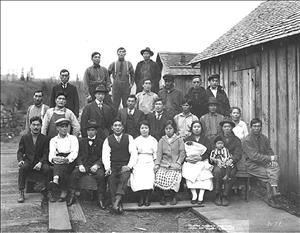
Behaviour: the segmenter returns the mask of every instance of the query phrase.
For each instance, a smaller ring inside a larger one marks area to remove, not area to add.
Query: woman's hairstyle
[[[144,125],[148,126],[149,130],[150,129],[150,125],[149,121],[145,120],[144,120],[139,123],[139,127],[140,129],[142,125]]]
[[[201,127],[201,131],[200,135],[204,135],[203,126],[200,120],[196,120],[194,121],[193,121],[190,127],[189,131],[193,134],[192,129],[194,125],[194,124],[199,123]]]
[[[174,130],[175,134],[177,131],[177,126],[174,120],[172,119],[168,120],[167,120],[164,125],[164,130],[168,125],[172,125],[171,126]]]
[[[235,109],[239,111],[239,112],[241,116],[241,109],[240,108],[235,106],[236,107],[231,107],[230,112],[230,113],[234,112],[232,111],[235,110]]]

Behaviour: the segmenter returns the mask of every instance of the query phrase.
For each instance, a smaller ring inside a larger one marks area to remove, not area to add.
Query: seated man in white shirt
[[[122,206],[121,202],[127,188],[128,179],[129,179],[132,168],[137,162],[137,152],[133,137],[130,135],[122,132],[124,128],[120,119],[115,119],[112,126],[113,134],[107,137],[103,143],[102,158],[105,170],[105,175],[109,175],[109,185],[111,194],[112,204],[112,211],[116,213],[122,213]]]
[[[55,122],[58,133],[58,135],[54,137],[50,140],[49,151],[49,162],[53,164],[53,180],[49,184],[49,188],[52,192],[51,193],[50,202],[56,202],[55,193],[60,187],[61,193],[60,197],[58,201],[62,202],[66,200],[67,192],[68,179],[75,166],[74,160],[76,159],[78,155],[79,145],[77,137],[68,133],[68,127],[70,123],[70,120],[66,118],[60,118]]]

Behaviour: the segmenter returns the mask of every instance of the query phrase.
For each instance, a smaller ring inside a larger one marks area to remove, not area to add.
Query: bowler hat
[[[212,104],[219,105],[218,100],[214,97],[209,97],[207,104],[207,105]]]
[[[218,78],[216,79],[220,80],[220,78],[219,74],[213,74],[208,77],[208,81],[210,81],[211,79]]]
[[[55,121],[56,126],[60,126],[64,124],[65,124],[69,125],[70,124],[70,120],[66,118],[61,118]]]
[[[98,85],[94,91],[94,94],[98,92],[102,92],[107,93],[108,91],[104,85],[99,85],[99,87]]]
[[[91,119],[89,121],[88,119],[87,129],[92,128],[96,129],[100,127],[99,126],[95,120]]]
[[[224,120],[219,123],[219,124],[222,128],[225,123],[229,123],[232,127],[233,129],[235,127],[235,123],[233,122],[231,118],[225,117],[227,118],[222,119]]]
[[[150,56],[153,56],[154,55],[153,51],[150,51],[152,50],[148,47],[144,48],[146,49],[142,49],[140,53],[141,53],[142,56],[143,54],[143,53],[147,51],[148,53],[149,51]]]

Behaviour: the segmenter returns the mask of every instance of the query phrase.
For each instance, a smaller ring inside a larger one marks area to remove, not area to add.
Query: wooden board
[[[270,119],[269,112],[270,107],[269,102],[270,98],[269,93],[269,68],[268,59],[269,59],[268,55],[268,51],[265,47],[263,51],[262,50],[261,61],[261,101],[262,107],[261,105],[262,111],[261,117],[262,123],[262,133],[269,137],[270,139],[269,130],[270,128],[269,123]]]
[[[69,213],[70,213],[70,217],[71,221],[79,221],[85,223],[86,223],[86,219],[82,209],[80,203],[77,202],[72,205],[68,207]]]
[[[123,209],[126,210],[145,210],[162,209],[169,209],[182,208],[197,207],[197,205],[192,204],[191,205],[190,200],[186,201],[177,201],[179,202],[175,205],[170,205],[168,201],[166,205],[160,205],[159,202],[152,202],[150,206],[144,206],[138,207],[137,203],[123,203]]]
[[[71,231],[72,229],[70,221],[70,219],[68,211],[66,204],[66,202],[49,202],[49,231]]]

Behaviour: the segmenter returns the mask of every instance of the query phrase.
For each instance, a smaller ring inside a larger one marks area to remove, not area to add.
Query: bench
[[[249,197],[249,192],[250,180],[252,176],[253,175],[251,175],[245,170],[238,170],[235,176],[237,177],[235,178],[239,178],[244,179],[245,183],[245,201],[249,202],[248,201]]]

